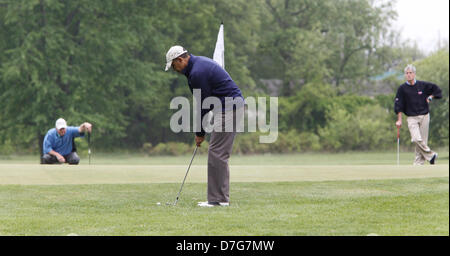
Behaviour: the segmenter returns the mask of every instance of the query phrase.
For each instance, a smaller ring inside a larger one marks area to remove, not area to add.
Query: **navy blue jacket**
[[[442,98],[442,93],[440,88],[436,85],[432,83],[423,81],[416,80],[416,83],[412,86],[406,83],[403,84],[398,88],[395,100],[394,109],[395,113],[403,112],[406,116],[413,116],[424,115],[429,113],[429,109],[427,101],[427,97],[431,96],[432,94],[434,98],[438,99]]]
[[[196,56],[190,53],[190,58],[187,67],[181,72],[187,77],[190,90],[193,92],[193,89],[201,89],[201,103],[206,98],[211,96],[219,98],[222,103],[222,109],[225,109],[225,97],[234,97],[232,98],[240,97],[243,99],[242,93],[230,76],[224,69],[213,60],[209,58],[201,56]],[[201,120],[203,120],[203,116],[211,110],[209,109],[202,109],[201,114]],[[201,132],[196,132],[197,136],[204,136],[205,134],[202,126]]]

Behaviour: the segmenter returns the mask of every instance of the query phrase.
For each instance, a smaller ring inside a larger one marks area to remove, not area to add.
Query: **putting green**
[[[76,166],[62,165],[16,164],[0,164],[0,185],[12,184],[29,185],[52,185],[75,184],[119,184],[142,183],[175,183],[182,182],[187,166],[183,165],[80,165]],[[433,166],[427,165],[422,166],[400,165],[297,165],[236,165],[230,166],[231,182],[266,182],[289,181],[311,181],[346,180],[393,179],[424,178],[433,177],[449,177],[448,164],[442,164]],[[192,165],[186,182],[197,183],[206,183],[207,165]]]

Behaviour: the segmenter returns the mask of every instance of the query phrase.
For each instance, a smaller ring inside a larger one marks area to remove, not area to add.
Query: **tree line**
[[[415,45],[402,42],[397,31],[390,30],[390,26],[396,15],[392,2],[365,0],[242,0],[224,1],[202,0],[118,0],[112,1],[90,0],[69,1],[55,0],[1,0],[0,8],[0,153],[35,153],[39,151],[45,134],[59,117],[64,117],[70,125],[77,125],[87,120],[94,125],[93,140],[98,151],[125,150],[164,153],[171,143],[192,143],[193,134],[174,133],[170,130],[169,121],[174,111],[169,109],[170,100],[177,95],[192,98],[185,78],[172,72],[164,72],[165,54],[171,45],[180,44],[196,55],[212,57],[220,23],[225,24],[225,64],[227,70],[246,96],[279,96],[280,130],[279,141],[273,145],[258,144],[255,134],[244,134],[237,139],[236,150],[243,153],[308,151],[371,150],[386,148],[393,139],[385,134],[394,131],[392,111],[394,88],[403,81],[396,76],[407,62],[418,62],[418,78],[427,78],[444,88],[444,99],[433,106],[437,115],[432,124],[430,142],[448,146],[448,122],[438,120],[448,120],[448,45],[431,56],[425,56]],[[393,70],[395,75],[377,81],[374,76]],[[376,85],[385,90],[371,96],[365,92]]]

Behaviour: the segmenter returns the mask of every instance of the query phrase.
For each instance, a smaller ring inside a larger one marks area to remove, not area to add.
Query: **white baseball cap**
[[[65,120],[62,118],[60,118],[56,121],[55,126],[57,130],[59,130],[63,128],[67,128],[67,124]]]
[[[176,46],[172,46],[168,51],[166,55],[166,64],[165,71],[167,71],[171,68],[172,62],[174,59],[182,55],[183,54],[189,52],[181,46],[177,45]]]

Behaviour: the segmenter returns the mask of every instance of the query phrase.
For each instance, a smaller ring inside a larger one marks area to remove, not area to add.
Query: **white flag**
[[[223,22],[220,26],[216,44],[215,49],[213,56],[213,60],[217,62],[222,68],[225,68],[224,61],[224,33]]]
[[[223,21],[220,26],[216,44],[215,49],[213,56],[213,60],[217,62],[222,68],[225,68],[224,61],[224,40],[223,29],[224,31],[223,25]],[[213,113],[211,110],[209,113],[208,111],[207,123],[211,126],[212,126],[211,122],[213,117]]]

